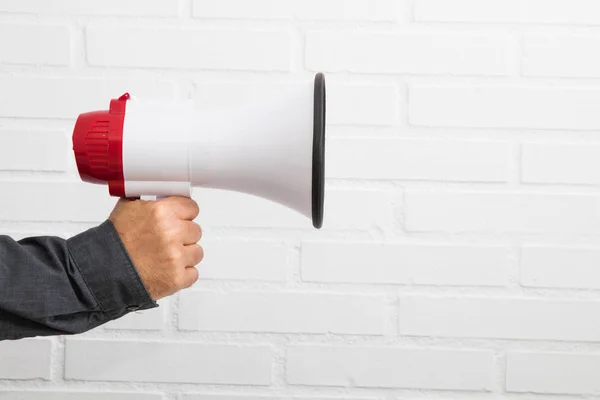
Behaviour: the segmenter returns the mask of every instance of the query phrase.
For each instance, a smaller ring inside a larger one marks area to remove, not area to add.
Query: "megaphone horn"
[[[193,101],[161,101],[135,98],[127,93],[111,102],[108,110],[87,112],[78,116],[73,133],[73,148],[80,178],[85,182],[108,185],[110,196],[134,198],[145,196],[191,196],[192,187],[203,187],[241,192],[261,197],[281,204],[298,212],[311,219],[314,227],[320,230],[324,219],[326,100],[325,76],[319,72],[310,83],[298,85],[280,85],[275,92],[259,92],[248,103],[225,109],[197,109]]]

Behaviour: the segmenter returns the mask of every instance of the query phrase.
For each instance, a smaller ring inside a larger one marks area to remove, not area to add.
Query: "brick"
[[[70,139],[64,131],[24,130],[19,129],[13,130],[8,130],[0,129],[0,170],[15,171],[66,171],[69,165],[69,161],[72,156],[69,151],[70,147]]]
[[[179,13],[179,0],[166,1],[158,0],[104,0],[98,4],[76,0],[21,0],[17,2],[7,1],[0,1],[0,12],[44,14],[74,14],[138,16],[177,16]]]
[[[600,77],[600,55],[600,38],[585,36],[528,36],[523,39],[523,74],[527,76],[558,77]]]
[[[199,271],[200,279],[211,280],[239,280],[262,281],[285,281],[287,272],[286,268],[288,251],[284,245],[274,242],[250,240],[203,240],[201,244],[206,252],[202,263],[197,266]]]
[[[496,246],[416,245],[404,244],[348,242],[307,242],[302,244],[302,280],[310,282],[329,282],[352,283],[431,285],[466,286],[503,286],[507,283],[506,267],[508,256],[507,248]]]
[[[568,143],[524,143],[522,150],[522,181],[528,183],[583,184],[600,184],[600,176],[596,173],[600,168],[600,145],[591,143],[580,144]]]
[[[507,358],[507,376],[506,389],[510,392],[524,392],[554,394],[596,394],[600,389],[600,381],[597,377],[600,373],[600,356],[593,354],[562,353],[554,352],[546,353],[524,352],[509,352]]]
[[[264,396],[242,395],[222,395],[200,394],[181,394],[181,400],[275,400],[277,397],[269,396]]]
[[[231,226],[259,228],[299,228],[312,229],[312,225],[309,219],[300,214],[281,205],[241,193],[196,189],[194,196],[203,206],[197,221],[211,227]],[[341,190],[328,190],[326,194],[323,229],[367,230],[376,227],[386,226],[390,224],[392,216],[391,195],[385,192],[373,191]]]
[[[349,84],[327,83],[327,125],[340,125],[390,126],[398,122],[400,106],[400,98],[397,87],[390,85]],[[214,110],[231,108],[258,101],[264,95],[277,95],[283,86],[290,88],[299,87],[294,83],[259,82],[229,83],[197,82],[194,97],[195,105],[203,110]],[[312,87],[312,80],[308,81]]]
[[[506,298],[464,298],[407,296],[400,298],[400,334],[411,336],[432,336],[511,339],[526,340],[589,341],[597,341],[600,337],[600,323],[588,316],[595,315],[600,311],[600,302],[588,301],[571,301]]]
[[[415,4],[415,20],[420,21],[498,23],[507,22],[511,23],[576,24],[592,25],[600,23],[600,16],[598,12],[598,3],[594,0],[417,0]]]
[[[68,221],[73,222],[102,222],[108,217],[118,199],[109,196],[107,187],[99,185],[84,183],[76,183],[41,181],[26,182],[8,181],[0,182],[0,193],[4,193],[0,198],[0,220],[15,221],[58,222]]]
[[[248,346],[213,344],[125,341],[90,340],[68,339],[66,343],[65,378],[76,380],[101,381],[185,383],[269,385],[271,381],[271,364],[272,354],[269,346]]]
[[[24,339],[16,341],[0,341],[0,379],[13,379],[17,380],[40,379],[49,380],[51,376],[51,358],[52,344],[50,340],[42,339]]]
[[[170,98],[174,96],[174,86],[172,82],[132,79],[77,78],[53,78],[0,76],[0,117],[66,119],[75,120],[79,114],[90,111],[108,109],[111,98],[116,98],[128,91],[133,95],[142,97],[151,96]]]
[[[499,182],[506,182],[510,153],[510,145],[506,142],[427,140],[417,139],[372,138],[337,138],[329,140],[327,158],[329,166],[328,176],[334,178],[363,179],[387,179],[420,180]]]
[[[415,191],[407,192],[405,205],[406,217],[406,229],[413,232],[433,231],[456,232],[494,232],[517,233],[593,234],[600,232],[600,216],[596,211],[600,204],[600,197],[593,195],[559,194],[547,193],[501,193],[442,191]]]
[[[0,391],[0,399],[5,400],[163,400],[163,397],[159,394],[116,393],[107,392],[103,393],[82,392],[68,391]]]
[[[379,32],[341,31],[308,31],[306,38],[306,65],[308,69],[335,72],[402,74],[414,73],[425,74],[506,75],[511,71],[510,60],[511,44],[506,36],[457,34],[445,32],[437,34]]]
[[[181,400],[272,400],[283,399],[288,400],[288,397],[274,396],[235,395],[229,395],[225,394],[221,395],[215,394],[216,395],[206,394],[181,394]],[[289,400],[377,400],[376,398],[372,398],[363,397],[359,398],[343,396],[343,397],[332,396],[328,397],[300,396],[289,397]]]
[[[156,28],[150,29],[146,28],[88,27],[86,33],[87,59],[90,65],[99,66],[163,68],[208,69],[274,71],[289,71],[291,56],[291,37],[286,31],[248,30],[204,30]],[[190,51],[181,51],[186,48]],[[133,47],[136,51],[132,52]]]
[[[327,93],[327,123],[334,125],[357,125],[386,126],[393,125],[398,122],[400,106],[400,97],[398,91],[395,87],[386,85],[342,84],[328,84]]]
[[[29,24],[2,24],[0,27],[0,64],[40,64],[60,66],[64,66],[69,65],[71,57],[71,39],[68,27],[64,26]]]
[[[287,348],[287,383],[299,385],[368,387],[387,388],[437,389],[450,390],[475,391],[489,390],[493,383],[494,360],[493,351],[406,349],[388,347],[324,346],[298,345]]]
[[[193,16],[203,18],[257,19],[284,19],[346,21],[386,21],[390,22],[397,21],[399,17],[405,10],[406,5],[404,0],[279,0],[256,0],[251,3],[244,0],[222,0],[218,2],[206,0],[193,0]]]
[[[590,289],[600,289],[600,249],[594,248],[557,247],[528,245],[522,248],[520,279],[521,285],[528,287],[567,288]]]
[[[384,334],[386,317],[385,308],[386,304],[385,297],[364,295],[345,295],[306,293],[237,292],[225,294],[208,291],[188,291],[182,293],[179,316],[179,329],[186,330],[290,333],[309,333],[320,334],[329,333],[379,335]]]
[[[470,86],[458,85],[411,85],[410,89],[409,123],[416,126],[475,128],[479,127],[498,128],[565,129],[596,130],[600,128],[600,115],[595,111],[600,100],[600,91],[592,89],[581,89],[553,87],[531,87],[512,85],[492,85]]]

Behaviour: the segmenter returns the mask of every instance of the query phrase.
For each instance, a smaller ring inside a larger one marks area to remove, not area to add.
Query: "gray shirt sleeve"
[[[158,307],[157,303],[150,297],[111,221],[107,220],[103,224],[66,240],[58,237],[33,237],[16,241],[7,236],[0,236],[0,340],[15,340],[27,337],[76,334],[90,330],[134,311]]]

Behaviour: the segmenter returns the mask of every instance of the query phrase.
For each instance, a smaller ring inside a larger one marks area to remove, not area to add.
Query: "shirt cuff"
[[[95,297],[103,311],[112,319],[118,318],[129,312],[154,308],[159,306],[151,297],[144,285],[129,255],[114,226],[110,220],[107,220],[99,226],[86,231],[67,240],[69,250],[85,281]]]

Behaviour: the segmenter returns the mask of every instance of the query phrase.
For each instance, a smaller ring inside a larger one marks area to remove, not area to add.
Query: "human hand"
[[[194,284],[198,278],[198,270],[194,267],[203,260],[203,248],[197,244],[203,235],[199,225],[192,221],[199,215],[199,207],[195,201],[184,197],[169,197],[158,201],[132,200],[120,199],[109,217],[120,236],[143,282],[151,296],[155,301],[173,294]]]

